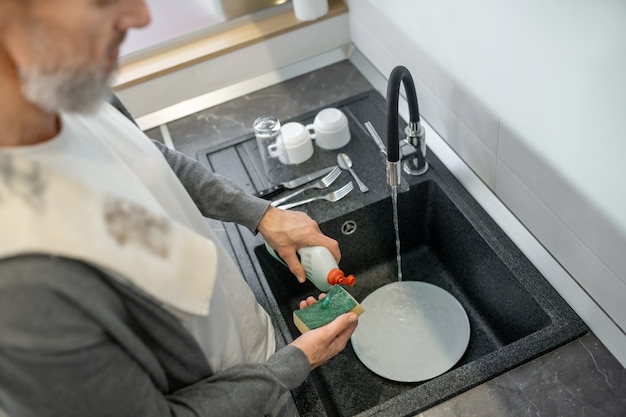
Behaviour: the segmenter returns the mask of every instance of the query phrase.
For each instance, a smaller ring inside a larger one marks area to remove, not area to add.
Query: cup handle
[[[268,154],[273,158],[277,158],[281,164],[289,164],[289,156],[286,150],[280,145],[282,144],[272,144],[268,146]]]
[[[305,127],[309,132],[309,134],[311,139],[315,139],[316,137],[314,124],[309,124]]]
[[[280,157],[282,153],[281,150],[277,144],[270,144],[272,145],[268,145],[267,150],[268,148],[268,154],[273,158],[278,158]]]

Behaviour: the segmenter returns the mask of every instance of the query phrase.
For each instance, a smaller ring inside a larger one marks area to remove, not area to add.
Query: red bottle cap
[[[346,277],[343,271],[337,268],[333,268],[335,269],[330,270],[327,276],[327,282],[331,285],[337,285],[335,284],[352,286],[355,282],[355,278],[352,274]]]

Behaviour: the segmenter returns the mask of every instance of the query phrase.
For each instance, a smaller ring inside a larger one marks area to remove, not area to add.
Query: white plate
[[[414,281],[403,281],[389,284],[377,289],[365,298],[361,304],[365,311],[360,317],[358,326],[351,338],[353,347],[357,355],[364,365],[377,374],[388,379],[403,382],[416,382],[431,379],[445,372],[454,366],[463,355],[468,345],[470,336],[470,326],[468,317],[461,304],[448,292],[432,284]]]

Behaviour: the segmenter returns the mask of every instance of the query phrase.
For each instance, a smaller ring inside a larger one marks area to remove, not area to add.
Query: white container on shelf
[[[293,0],[293,7],[295,16],[299,20],[308,21],[315,20],[323,16],[328,12],[329,8],[327,0]]]

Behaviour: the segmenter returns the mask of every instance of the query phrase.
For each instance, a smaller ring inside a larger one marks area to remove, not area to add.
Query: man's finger
[[[291,251],[290,253],[286,254],[281,254],[281,256],[289,268],[293,275],[295,275],[300,283],[304,283],[306,279],[305,271],[300,262],[297,256],[295,251]]]

